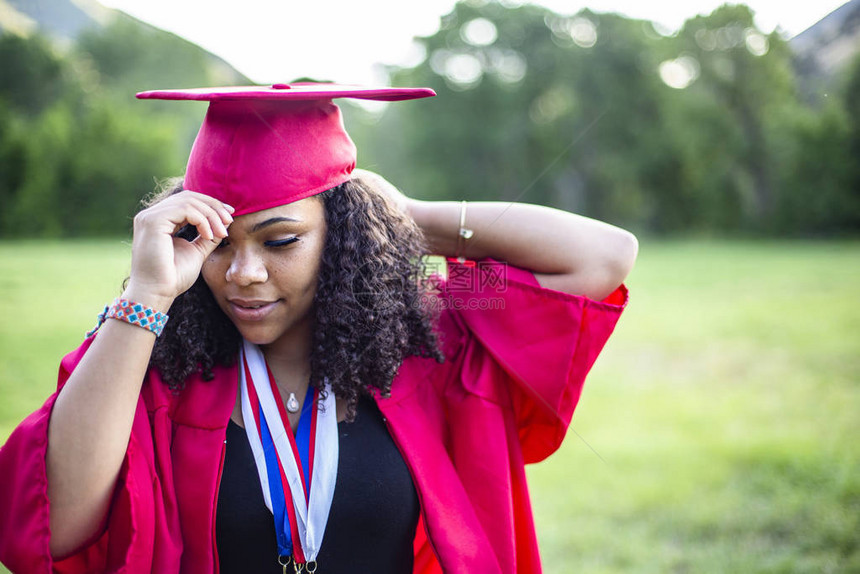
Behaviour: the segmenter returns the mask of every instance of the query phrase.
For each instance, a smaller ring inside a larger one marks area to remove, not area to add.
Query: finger
[[[189,209],[185,216],[185,221],[196,228],[200,238],[207,240],[214,240],[215,238],[209,219],[198,209]]]
[[[209,202],[203,201],[198,197],[192,197],[188,199],[190,205],[201,213],[208,220],[209,226],[213,233],[213,238],[219,239],[228,236],[227,226],[232,220],[232,218],[221,205],[219,201],[217,206]],[[227,215],[228,221],[225,222],[223,215]],[[222,213],[218,212],[219,206]]]
[[[217,249],[221,241],[217,239],[205,239],[201,236],[198,237],[190,243],[196,247],[200,252],[204,260],[216,249]]]
[[[234,207],[210,196],[190,190],[182,192],[204,203],[216,211],[224,224],[229,225],[233,220],[232,215],[235,211]]]
[[[230,218],[228,223],[225,221],[218,209],[206,203],[202,203],[198,206],[202,213],[206,216],[215,238],[222,238],[227,237],[228,233],[227,229],[227,225],[232,222],[232,217],[229,216],[229,213],[225,214]],[[226,212],[222,207],[221,212]]]
[[[212,230],[212,237],[206,239],[221,239],[228,236],[228,234],[226,226],[219,215],[216,210],[204,204],[194,205],[200,213],[205,217],[208,223],[208,227]]]
[[[169,233],[174,234],[187,224],[194,226],[198,234],[206,239],[222,238],[227,236],[227,226],[232,223],[232,216],[227,209],[232,208],[213,198],[190,191],[183,191],[139,213],[135,218],[136,224],[147,225],[170,225]]]
[[[232,213],[236,210],[233,207],[223,203],[213,198],[200,195],[195,198],[201,201],[217,215],[219,225],[225,227],[230,225],[233,221]]]

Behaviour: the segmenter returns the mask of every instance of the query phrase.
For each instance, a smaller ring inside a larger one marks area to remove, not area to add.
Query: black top
[[[364,397],[359,400],[355,422],[338,424],[339,436],[338,470],[332,505],[319,555],[317,574],[376,573],[407,574],[412,572],[413,543],[419,512],[417,494],[407,467],[389,433],[381,414],[372,399]],[[227,427],[226,452],[218,499],[216,522],[216,541],[222,573],[281,574],[283,570],[277,561],[278,553],[272,513],[266,508],[253,456],[244,430],[231,420]]]

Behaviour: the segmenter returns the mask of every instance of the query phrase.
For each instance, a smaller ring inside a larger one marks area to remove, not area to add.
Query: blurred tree
[[[0,37],[0,53],[11,66],[0,74],[0,199],[4,207],[0,212],[0,236],[58,236],[116,234],[129,232],[130,219],[140,199],[154,188],[154,177],[174,175],[181,171],[185,145],[179,135],[182,122],[168,116],[153,114],[142,103],[127,104],[102,88],[85,62],[72,55],[64,58],[56,55],[40,36],[22,38],[7,34]]]
[[[22,186],[26,178],[27,164],[27,148],[25,136],[25,122],[17,116],[4,100],[0,99],[0,205],[5,206],[0,212],[0,237],[8,227],[12,219],[12,206],[14,205],[17,192]]]
[[[839,127],[838,109],[811,111],[798,99],[788,45],[776,34],[766,35],[756,28],[750,8],[731,4],[689,21],[675,37],[662,37],[650,23],[586,11],[567,18],[530,4],[511,9],[495,2],[461,2],[443,19],[438,33],[420,40],[427,57],[412,69],[392,69],[394,84],[431,85],[440,95],[435,102],[389,107],[371,136],[371,162],[422,197],[463,197],[471,199],[521,199],[558,206],[636,228],[657,231],[713,232],[730,230],[793,233],[823,228],[845,207],[844,178],[840,175],[852,161],[839,152],[845,130]],[[807,181],[818,181],[820,214],[798,228],[799,205],[810,192]]]
[[[136,109],[133,114],[128,106],[105,105],[100,100],[93,100],[77,126],[75,152],[68,155],[61,169],[66,194],[64,199],[70,222],[64,229],[64,233],[72,235],[122,234],[130,231],[132,218],[142,197],[154,189],[157,177],[172,176],[182,172],[184,152],[180,148],[174,124],[162,118],[149,116]]]
[[[29,127],[25,145],[17,149],[25,176],[14,191],[3,221],[2,234],[22,236],[87,236],[128,233],[133,215],[142,197],[155,188],[154,174],[178,174],[179,168],[175,134],[170,123],[130,113],[95,99],[82,106],[60,102],[45,112]]]
[[[390,69],[393,84],[431,86],[440,97],[390,106],[379,112],[344,103],[347,125],[360,147],[360,165],[381,171],[416,197],[518,200],[552,205],[614,222],[640,231],[698,233],[746,232],[788,234],[816,234],[860,230],[860,61],[845,78],[843,93],[815,109],[798,98],[788,45],[777,35],[758,31],[749,8],[730,4],[687,22],[676,36],[660,36],[651,23],[586,10],[568,17],[528,3],[514,8],[496,1],[470,0],[458,3],[433,35],[417,40],[426,57],[411,69]],[[123,16],[103,29],[87,32],[69,54],[59,57],[42,38],[0,37],[0,202],[0,235],[123,233],[138,199],[153,188],[153,178],[179,174],[206,105],[132,101],[132,93],[146,88],[231,84],[200,48]]]
[[[841,201],[830,211],[838,216],[841,229],[856,233],[860,228],[860,160],[860,94],[860,57],[856,57],[851,66],[846,70],[845,86],[842,92],[841,102],[845,112],[845,120],[839,123],[840,127],[844,126],[845,132],[844,144],[840,149],[840,167],[844,167],[845,174],[844,185],[838,189]]]
[[[561,17],[544,8],[528,5],[510,9],[496,3],[476,4],[461,3],[444,19],[438,33],[422,40],[428,57],[414,69],[394,71],[394,83],[431,85],[440,93],[438,99],[412,108],[401,106],[386,113],[379,131],[403,140],[405,146],[387,142],[378,147],[388,152],[376,160],[396,177],[407,178],[418,194],[426,197],[459,196],[474,199],[523,200],[554,205],[630,225],[640,219],[652,185],[665,186],[666,163],[672,159],[654,150],[665,142],[660,95],[663,90],[655,71],[660,51],[659,40],[647,24],[613,15],[599,15],[585,11],[573,17]],[[646,181],[641,176],[645,171],[655,175]]]
[[[134,92],[149,89],[247,83],[247,79],[200,47],[119,13],[108,25],[83,32],[75,45],[60,54],[41,36],[20,37],[9,33],[0,35],[0,167],[0,236],[44,236],[93,235],[126,233],[139,200],[154,188],[154,178],[179,175],[206,108],[205,104],[182,104],[134,100]]]
[[[775,33],[767,36],[755,27],[752,10],[743,5],[724,5],[709,15],[696,17],[686,22],[679,34],[676,43],[680,58],[688,59],[695,68],[698,78],[686,91],[683,104],[690,104],[696,112],[688,117],[692,129],[699,129],[697,119],[704,112],[705,117],[726,114],[727,129],[700,132],[702,137],[717,135],[702,152],[707,159],[710,155],[723,156],[728,152],[730,162],[721,164],[728,172],[706,173],[706,177],[716,177],[720,182],[721,192],[704,182],[691,182],[700,189],[724,195],[722,214],[715,222],[720,227],[753,228],[770,225],[777,212],[779,200],[771,139],[769,135],[783,118],[799,110],[802,106],[797,97],[793,80],[792,55],[786,43]]]
[[[62,96],[71,86],[67,80],[62,59],[56,55],[47,40],[37,34],[26,38],[9,33],[0,35],[0,92],[3,107],[8,106],[20,113],[35,115]]]
[[[779,193],[777,209],[767,231],[784,235],[816,235],[840,233],[860,229],[860,205],[856,190],[851,184],[851,170],[856,161],[850,150],[850,129],[848,120],[840,102],[831,101],[819,109],[795,109],[773,128],[771,147]]]

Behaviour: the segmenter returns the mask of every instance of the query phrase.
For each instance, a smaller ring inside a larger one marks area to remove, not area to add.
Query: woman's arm
[[[118,474],[126,452],[138,398],[155,340],[153,332],[112,319],[102,325],[96,338],[58,395],[50,418],[47,456],[48,496],[50,502],[51,554],[56,557],[64,557],[97,537],[105,525]],[[174,299],[195,281],[205,258],[227,234],[226,226],[232,221],[228,208],[216,200],[190,192],[182,192],[143,211],[135,218],[130,281],[122,297],[166,313]],[[196,226],[200,237],[191,243],[175,237],[174,233],[187,223]]]
[[[466,207],[465,227],[473,231],[473,236],[465,242],[462,256],[472,259],[491,257],[532,271],[541,285],[548,288],[601,300],[621,285],[633,266],[638,252],[638,242],[631,233],[603,222],[548,207],[516,203],[490,202],[469,202]],[[357,177],[392,198],[397,205],[411,216],[423,231],[433,253],[451,257],[457,254],[462,202],[429,202],[407,198],[383,178],[371,172],[356,170]]]

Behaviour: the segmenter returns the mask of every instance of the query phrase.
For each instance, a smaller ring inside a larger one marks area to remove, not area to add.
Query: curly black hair
[[[443,361],[435,328],[435,317],[423,302],[432,285],[428,282],[423,257],[427,250],[422,233],[412,220],[393,207],[387,199],[358,180],[354,179],[321,193],[328,228],[314,303],[315,320],[311,358],[311,385],[321,390],[328,381],[335,395],[347,402],[347,420],[353,420],[358,398],[376,388],[385,396],[389,394],[394,376],[404,359],[413,355]],[[199,372],[204,380],[212,380],[215,366],[229,366],[236,362],[241,339],[239,332],[219,307],[201,275],[190,289],[175,299],[169,311],[170,318],[156,344],[150,362],[170,388],[179,393],[190,375]],[[152,204],[182,189],[182,179],[173,179],[170,186],[146,205]],[[178,234],[190,241],[196,236],[195,228],[187,226]]]

